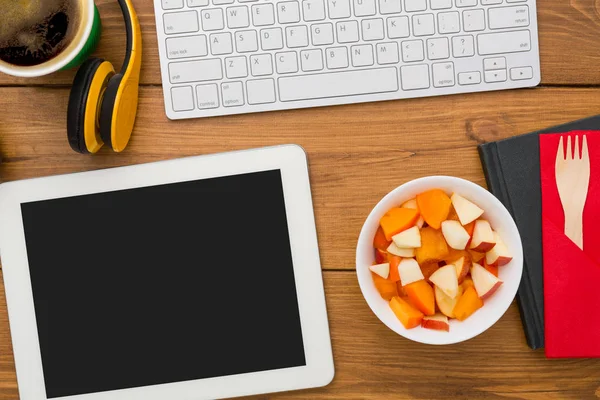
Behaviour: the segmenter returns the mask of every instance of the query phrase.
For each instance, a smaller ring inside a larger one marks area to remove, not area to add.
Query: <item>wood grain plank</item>
[[[354,274],[350,272],[330,272],[324,272],[324,278],[336,372],[335,380],[325,388],[273,395],[256,396],[251,399],[340,399],[357,400],[398,399],[517,399],[539,400],[558,399],[597,399],[600,388],[600,360],[585,359],[573,360],[546,360],[542,351],[530,351],[526,345],[515,303],[498,323],[480,336],[461,344],[437,347],[414,343],[397,335],[382,324],[369,309],[361,294]],[[3,286],[0,291],[0,400],[17,399],[17,389]]]
[[[568,84],[573,85],[600,85],[600,69],[596,67],[600,62],[600,0],[573,0],[569,1],[537,1],[542,73],[542,83],[546,85]],[[103,22],[102,38],[96,54],[114,63],[116,67],[120,67],[124,54],[124,29],[121,12],[116,2],[109,0],[96,0]],[[141,80],[143,84],[157,85],[161,83],[154,12],[152,0],[133,0],[142,28],[144,49],[143,68]],[[74,71],[67,71],[44,77],[26,80],[0,74],[0,85],[61,84],[71,84]]]
[[[170,122],[164,115],[161,88],[142,88],[138,119],[131,143],[125,152],[117,155],[106,149],[93,157],[73,153],[66,140],[65,123],[68,90],[43,88],[0,88],[0,148],[4,161],[0,168],[0,179],[6,181],[140,163],[187,156],[289,143],[295,143],[305,147],[309,159],[314,203],[323,267],[327,269],[353,269],[355,245],[363,222],[374,205],[390,190],[407,181],[421,176],[443,174],[458,176],[485,185],[476,147],[479,143],[504,138],[594,114],[600,110],[600,89],[567,89],[547,88],[365,104]]]

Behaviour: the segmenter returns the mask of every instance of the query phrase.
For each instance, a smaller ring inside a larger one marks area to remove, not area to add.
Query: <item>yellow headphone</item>
[[[67,133],[69,142],[74,151],[81,153],[96,153],[106,142],[116,153],[124,150],[130,138],[134,125],[138,101],[138,90],[141,65],[142,40],[139,22],[130,0],[118,0],[124,17],[127,39],[125,59],[121,70],[118,74],[111,63],[99,58],[91,58],[84,62],[75,76],[69,100],[67,116]]]

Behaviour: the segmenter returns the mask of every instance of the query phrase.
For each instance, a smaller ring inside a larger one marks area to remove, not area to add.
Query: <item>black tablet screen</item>
[[[26,203],[21,205],[46,390],[49,398],[300,366],[306,365],[280,170],[262,172]]]

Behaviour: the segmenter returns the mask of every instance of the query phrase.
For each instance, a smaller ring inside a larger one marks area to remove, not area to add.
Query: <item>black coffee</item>
[[[55,57],[69,45],[77,32],[79,25],[79,0],[0,0],[0,59],[8,63],[20,66],[31,66],[43,63]]]

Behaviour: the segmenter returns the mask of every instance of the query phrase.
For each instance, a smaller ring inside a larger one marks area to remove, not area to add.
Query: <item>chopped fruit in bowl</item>
[[[397,188],[382,199],[373,210],[362,228],[357,248],[357,273],[361,289],[370,307],[383,323],[401,335],[419,342],[434,344],[447,344],[460,342],[476,336],[490,327],[501,317],[513,301],[521,278],[523,258],[520,237],[513,219],[501,203],[490,193],[480,186],[458,178],[437,176],[418,179]]]

